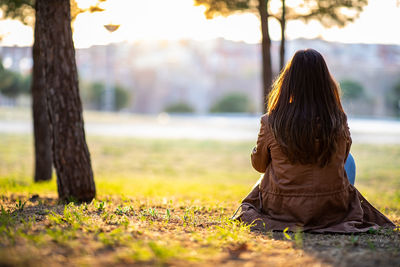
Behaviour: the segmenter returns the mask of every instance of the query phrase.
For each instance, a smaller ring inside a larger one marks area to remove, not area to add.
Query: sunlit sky
[[[75,46],[79,48],[88,47],[92,45],[126,41],[131,42],[143,40],[176,40],[183,39],[206,40],[220,37],[231,40],[252,43],[257,43],[261,40],[260,23],[256,15],[250,14],[240,14],[208,20],[204,17],[204,7],[195,7],[192,0],[109,0],[104,4],[105,12],[90,14],[82,14],[77,17],[74,26],[75,30],[74,37]],[[311,22],[307,24],[297,21],[288,22],[286,36],[290,39],[302,37],[307,38],[314,38],[319,37],[329,41],[352,43],[373,43],[400,44],[400,35],[397,30],[400,25],[400,0],[370,0],[368,5],[357,20],[343,28],[334,27],[327,29],[323,28],[318,22]],[[0,27],[1,45],[17,45],[22,46],[33,45],[33,32],[31,28],[17,21],[7,20],[0,20]],[[280,40],[280,28],[278,23],[271,18],[270,23],[270,33],[273,40]],[[116,32],[110,33],[105,30],[104,24],[121,24]],[[78,0],[78,4],[84,8],[96,2],[96,0]]]

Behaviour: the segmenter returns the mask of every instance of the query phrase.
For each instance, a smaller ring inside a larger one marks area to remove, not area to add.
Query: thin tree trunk
[[[286,9],[285,0],[282,0],[282,15],[280,23],[281,27],[281,33],[280,52],[280,69],[281,71],[284,67],[285,61],[285,36],[286,18]]]
[[[38,22],[42,19],[40,16],[36,16],[35,27],[35,39],[32,52],[33,58],[33,69],[31,90],[32,96],[32,108],[33,122],[34,136],[35,158],[35,169],[34,182],[51,180],[52,174],[52,168],[51,137],[50,128],[48,118],[46,105],[45,84],[43,58],[40,57],[40,52],[39,43],[41,35],[38,29]],[[38,9],[36,5],[34,9]]]
[[[272,75],[271,56],[270,52],[271,42],[269,34],[268,19],[269,14],[268,13],[268,0],[259,0],[259,5],[258,7],[261,21],[262,39],[262,67],[263,89],[263,93],[262,97],[263,101],[262,105],[263,109],[263,114],[267,109],[267,98],[270,91],[272,80]]]
[[[52,135],[53,162],[56,170],[59,199],[66,200],[91,201],[95,196],[95,187],[89,151],[85,139],[84,125],[82,113],[82,106],[79,94],[77,68],[76,70],[75,52],[72,39],[70,11],[70,0],[38,0],[38,16],[42,16],[43,19],[39,21],[39,29],[42,35],[40,39],[41,57],[44,58],[46,85],[46,93],[47,105]]]

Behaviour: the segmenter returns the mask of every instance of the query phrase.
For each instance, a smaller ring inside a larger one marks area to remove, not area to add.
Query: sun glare
[[[74,39],[77,47],[85,47],[89,46],[93,43],[105,44],[109,42],[147,40],[170,40],[185,39],[204,40],[222,37],[233,40],[255,43],[260,40],[259,22],[257,17],[252,14],[241,14],[231,16],[226,18],[222,17],[215,18],[214,20],[207,20],[204,16],[204,7],[194,7],[192,1],[184,0],[161,1],[157,0],[137,1],[133,1],[114,0],[105,3],[104,7],[106,11],[95,14],[83,14],[77,17]],[[119,24],[120,28],[114,33],[110,34],[105,31],[103,25],[108,23]],[[90,1],[85,0],[86,7]]]
[[[193,6],[193,1],[187,0],[128,0],[109,0],[101,4],[107,11],[90,14],[86,13],[78,15],[74,24],[74,41],[77,48],[87,47],[97,44],[106,44],[114,42],[133,42],[143,40],[176,40],[183,39],[206,40],[220,37],[235,41],[243,41],[249,43],[257,43],[261,40],[260,23],[258,17],[252,13],[238,14],[227,17],[218,17],[208,21],[204,16],[204,6]],[[286,35],[288,39],[301,38],[314,38],[319,37],[331,41],[346,42],[391,43],[400,44],[400,36],[386,30],[392,26],[400,24],[399,9],[396,5],[396,0],[381,1],[377,0],[370,0],[365,10],[355,22],[343,28],[334,27],[326,30],[317,22],[304,23],[299,21],[291,21],[287,23]],[[1,45],[33,45],[33,30],[17,21],[3,20],[0,24]],[[270,35],[273,40],[280,40],[280,27],[278,21],[270,18]],[[85,8],[95,4],[98,0],[77,0],[80,7]],[[116,31],[111,33],[104,28],[108,24],[121,26]],[[279,1],[271,1],[271,9],[277,10],[280,8]],[[299,0],[287,0],[287,6],[298,5]]]

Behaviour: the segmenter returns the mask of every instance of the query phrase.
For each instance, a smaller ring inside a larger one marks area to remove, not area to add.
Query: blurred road
[[[161,114],[157,116],[131,115],[126,115],[110,114],[103,116],[101,112],[96,115],[89,115],[85,116],[85,124],[87,135],[105,136],[151,138],[184,139],[192,139],[235,140],[246,140],[255,141],[259,130],[259,116],[170,116],[167,114]],[[354,143],[391,144],[400,144],[400,121],[395,120],[361,119],[349,118],[349,125]],[[1,117],[0,120],[0,133],[31,133],[32,129],[31,120],[27,117],[18,119],[14,118]]]

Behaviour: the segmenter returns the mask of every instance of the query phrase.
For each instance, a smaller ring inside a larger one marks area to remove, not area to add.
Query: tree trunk
[[[281,29],[281,33],[280,52],[280,70],[282,71],[284,67],[285,61],[285,36],[286,18],[286,9],[285,0],[282,0],[282,15],[280,23]]]
[[[272,75],[271,56],[270,52],[271,42],[269,34],[268,19],[269,14],[268,13],[268,0],[259,0],[259,5],[258,7],[260,15],[261,22],[262,38],[262,67],[263,89],[263,93],[262,98],[263,102],[262,104],[263,110],[263,114],[267,109],[267,98],[270,91],[271,86],[272,82]]]
[[[78,77],[76,66],[74,45],[72,39],[70,11],[70,0],[37,0],[38,6],[38,11],[37,15],[42,17],[38,24],[41,35],[40,42],[40,55],[44,60],[46,84],[45,88],[49,118],[51,129],[51,138],[53,157],[53,161],[56,171],[59,198],[63,200],[91,201],[95,196],[95,186],[89,153],[85,138],[84,125],[82,113],[82,106],[79,94]]]
[[[45,84],[43,60],[40,56],[39,39],[40,41],[40,32],[38,29],[38,21],[42,19],[40,16],[36,16],[35,27],[35,38],[32,52],[33,58],[33,69],[31,90],[32,98],[32,109],[33,121],[34,137],[35,159],[35,169],[34,182],[51,180],[52,174],[51,136],[46,105]],[[34,8],[37,9],[37,4]]]

